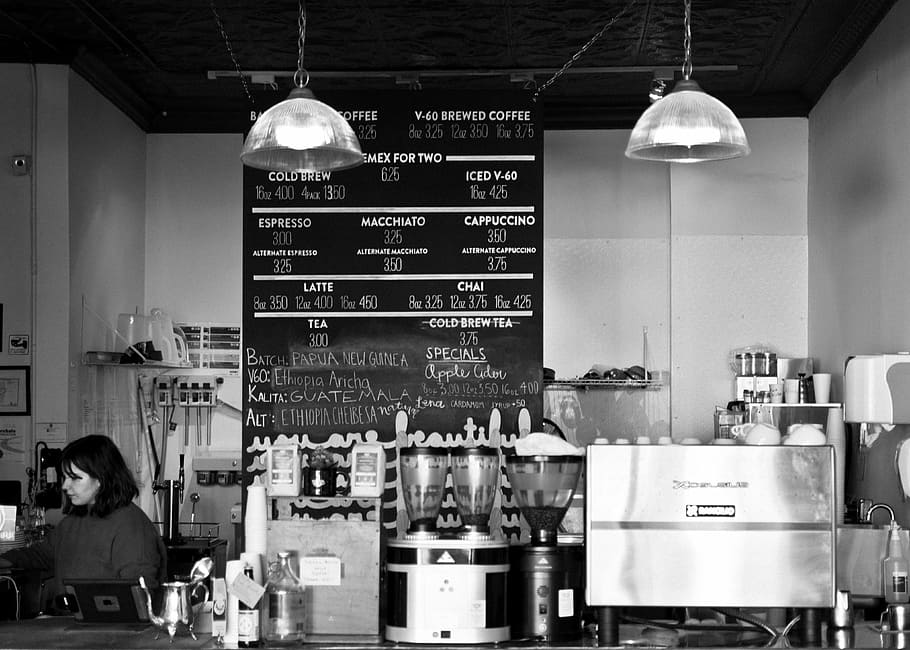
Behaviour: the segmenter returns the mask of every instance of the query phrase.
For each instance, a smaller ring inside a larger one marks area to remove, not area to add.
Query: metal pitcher
[[[140,576],[139,583],[146,597],[149,617],[151,621],[159,630],[156,635],[156,639],[160,637],[160,630],[167,630],[171,644],[175,635],[187,633],[196,641],[196,637],[193,631],[194,619],[193,599],[200,588],[205,591],[202,601],[207,600],[209,595],[208,588],[201,582],[210,574],[212,563],[211,558],[205,558],[194,565],[189,581],[181,581],[177,580],[162,583],[161,588],[163,593],[160,613],[156,615],[154,611],[151,594],[145,582],[144,577]]]

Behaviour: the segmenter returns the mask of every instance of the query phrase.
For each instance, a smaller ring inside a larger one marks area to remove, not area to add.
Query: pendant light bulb
[[[326,104],[318,100],[308,88],[294,88],[287,99],[273,106],[259,117],[248,133],[241,154],[242,164],[259,169],[290,172],[336,171],[356,167],[364,162],[359,142],[348,122],[336,111]]]
[[[292,89],[287,99],[271,107],[256,120],[245,139],[241,154],[243,164],[255,168],[273,171],[296,172],[335,171],[356,167],[363,163],[363,156],[359,141],[347,120],[330,106],[318,100],[306,86],[309,78],[303,67],[303,53],[306,20],[304,6],[301,0],[299,14],[298,68],[294,78],[296,87]]]
[[[750,148],[742,126],[732,111],[722,102],[708,94],[690,77],[692,69],[691,52],[690,0],[685,0],[685,25],[683,77],[666,96],[655,101],[645,110],[636,123],[630,136],[625,155],[632,159],[687,163],[728,159],[749,155]]]
[[[654,103],[642,114],[632,131],[626,150],[626,156],[633,159],[686,163],[728,159],[749,155],[750,149],[744,130],[732,111],[720,101],[704,92],[694,80],[679,80],[671,93]]]

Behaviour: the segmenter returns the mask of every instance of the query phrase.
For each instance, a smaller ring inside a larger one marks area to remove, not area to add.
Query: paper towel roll
[[[232,560],[226,562],[225,573],[225,582],[228,590],[226,620],[226,626],[225,641],[233,642],[237,642],[237,623],[239,600],[236,596],[231,593],[231,586],[235,578],[242,573],[244,564],[243,560]]]
[[[251,553],[258,553],[265,558],[267,551],[267,504],[266,489],[257,476],[252,485],[248,486],[246,508],[244,519],[245,551]]]
[[[836,524],[843,524],[845,511],[845,477],[846,437],[842,406],[828,408],[826,427],[827,444],[834,446],[835,456],[835,494]]]

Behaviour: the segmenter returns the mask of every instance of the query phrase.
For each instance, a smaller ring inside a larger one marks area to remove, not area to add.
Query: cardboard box
[[[267,552],[269,563],[276,561],[278,552],[287,550],[296,553],[298,567],[307,586],[308,619],[306,641],[311,642],[342,642],[347,640],[373,643],[381,641],[380,614],[380,570],[382,535],[380,519],[381,499],[375,499],[374,520],[360,521],[290,518],[286,508],[278,507],[279,518],[268,521]],[[292,499],[296,504],[309,499]],[[278,499],[280,505],[290,499]],[[312,501],[327,501],[313,497]]]

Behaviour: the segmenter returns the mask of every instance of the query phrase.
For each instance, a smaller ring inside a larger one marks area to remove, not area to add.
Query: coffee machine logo
[[[690,504],[686,506],[686,517],[736,517],[736,507],[733,505],[702,505]]]
[[[686,489],[702,489],[706,488],[711,489],[732,488],[739,489],[750,487],[747,481],[694,481],[672,479],[673,490]]]

